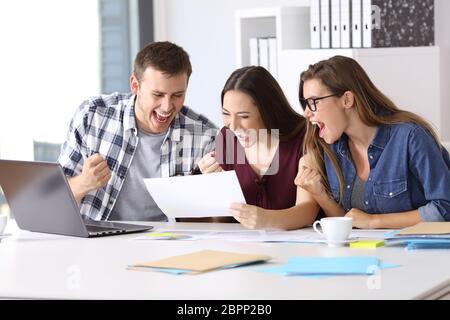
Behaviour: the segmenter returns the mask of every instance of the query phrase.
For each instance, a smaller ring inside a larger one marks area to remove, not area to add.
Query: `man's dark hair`
[[[172,76],[186,73],[189,79],[192,72],[192,69],[189,56],[185,50],[173,43],[165,41],[166,42],[154,42],[147,45],[136,55],[134,66],[134,74],[139,81],[142,79],[142,76],[146,69],[150,66],[157,70]]]

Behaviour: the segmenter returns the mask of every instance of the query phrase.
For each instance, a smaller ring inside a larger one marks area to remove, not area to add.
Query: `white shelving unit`
[[[298,100],[298,89],[300,73],[307,69],[309,65],[336,55],[341,55],[353,58],[360,63],[376,86],[389,97],[401,108],[417,113],[432,123],[443,137],[450,137],[450,127],[446,118],[448,112],[445,108],[444,87],[441,83],[442,75],[441,65],[442,61],[440,48],[435,46],[431,47],[374,48],[342,49],[310,49],[310,40],[309,7],[277,7],[240,10],[236,12],[236,55],[237,67],[241,67],[249,64],[249,53],[248,40],[252,37],[277,37],[278,74],[277,79],[293,107],[301,113],[301,109]],[[449,148],[450,142],[444,144]]]
[[[238,10],[235,15],[236,35],[236,55],[237,67],[249,65],[250,61],[249,39],[257,37],[275,37],[277,40],[277,57],[284,50],[304,48],[309,48],[310,43],[309,28],[309,7],[275,7],[269,8],[248,9]],[[308,32],[301,32],[303,30],[308,30]],[[297,29],[299,32],[292,32]]]

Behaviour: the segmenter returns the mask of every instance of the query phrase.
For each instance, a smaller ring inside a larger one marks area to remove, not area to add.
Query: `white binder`
[[[341,32],[340,27],[341,23],[340,18],[340,0],[331,0],[331,29],[330,27],[331,33],[331,47],[334,48],[340,48],[341,42]]]
[[[362,38],[361,21],[362,17],[361,6],[361,0],[351,0],[352,2],[352,13],[351,17],[352,25],[352,47],[355,48],[360,48],[362,45]]]
[[[269,70],[269,46],[268,39],[266,38],[258,38],[259,56],[259,65],[263,67],[267,70]]]
[[[320,5],[321,3],[320,9],[321,17],[320,21],[321,29],[321,48],[330,48],[330,42],[331,34],[329,28],[330,30],[330,0],[320,0]]]
[[[320,32],[321,34],[320,19],[320,0],[310,0],[310,32],[311,48],[317,49],[316,48],[321,48]]]
[[[351,44],[350,42],[351,36],[351,26],[350,15],[351,17],[350,10],[350,0],[340,0],[340,13],[341,31],[340,35],[341,39],[341,48],[350,48]]]
[[[272,75],[276,78],[277,78],[277,74],[278,70],[277,65],[277,39],[274,37],[270,37],[272,38],[268,38],[269,58],[269,70]]]
[[[259,61],[258,56],[259,58],[258,49],[258,38],[250,38],[249,41],[249,65],[257,66],[259,65]]]
[[[371,8],[372,1],[370,0],[362,0],[362,15],[363,37],[362,35],[363,43],[363,47],[369,48],[372,47],[372,6]]]

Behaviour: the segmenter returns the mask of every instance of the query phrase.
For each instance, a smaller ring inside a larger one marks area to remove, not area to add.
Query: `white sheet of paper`
[[[288,242],[311,243],[322,243],[323,241],[322,236],[311,230],[304,231],[304,230],[285,231],[267,230],[205,230],[183,229],[172,229],[160,228],[154,231],[156,233],[165,233],[167,232],[180,235],[185,235],[190,237],[179,239],[185,241],[202,240],[221,240],[241,242]],[[135,240],[150,240],[151,238],[144,236],[133,238]]]
[[[315,232],[312,228],[306,229],[288,231],[272,230],[213,230],[191,229],[174,229],[160,228],[152,232],[159,233],[163,233],[167,232],[177,234],[190,236],[179,240],[193,241],[196,240],[222,240],[242,242],[287,242],[310,243],[323,243],[324,241],[322,236]],[[383,239],[388,229],[370,229],[362,230],[354,228],[350,236],[353,239]],[[152,239],[144,235],[132,239],[136,240],[150,240]]]
[[[386,234],[392,231],[391,229],[353,229],[351,235],[353,237],[355,237],[365,239],[378,239],[382,240],[385,238]]]
[[[201,217],[230,216],[228,211],[231,203],[245,203],[245,199],[242,191],[235,171],[223,171],[225,172],[212,173],[200,175],[186,176],[178,176],[166,178],[160,178],[144,179],[147,190],[159,207],[168,218],[187,217]]]

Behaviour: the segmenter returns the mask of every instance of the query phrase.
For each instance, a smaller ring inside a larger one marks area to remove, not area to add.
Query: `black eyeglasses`
[[[317,101],[327,98],[335,96],[341,96],[341,94],[332,94],[325,96],[321,97],[317,97],[305,99],[301,98],[299,100],[304,111],[305,110],[307,105],[312,112],[315,112],[317,109]]]

